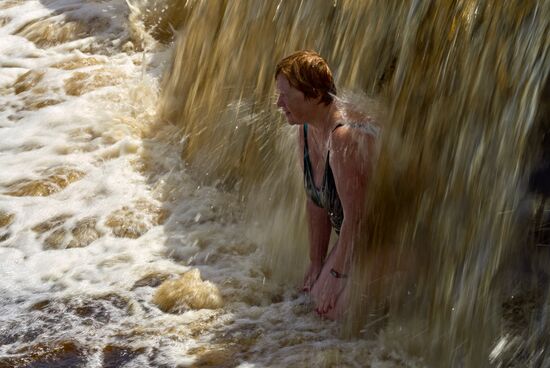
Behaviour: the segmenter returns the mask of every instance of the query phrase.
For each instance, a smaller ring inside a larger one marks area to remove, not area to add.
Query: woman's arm
[[[313,286],[322,268],[327,252],[332,228],[328,214],[326,210],[317,206],[308,198],[306,206],[310,250],[309,248],[310,265],[304,279],[303,289],[307,291]]]
[[[351,262],[351,255],[355,240],[359,232],[359,228],[365,205],[365,198],[371,163],[371,152],[374,145],[373,137],[364,133],[355,134],[351,132],[349,127],[344,127],[334,132],[331,156],[331,167],[333,171],[337,190],[341,201],[344,214],[344,219],[340,233],[339,246],[335,251],[334,263],[332,267],[337,271],[343,274],[348,274]]]
[[[362,216],[364,215],[365,197],[371,164],[374,144],[373,137],[367,134],[354,131],[345,126],[334,131],[332,138],[331,147],[330,165],[334,175],[336,187],[341,201],[344,214],[344,219],[340,232],[338,243],[327,267],[343,275],[349,275],[354,244],[358,234]],[[330,275],[323,283],[323,290],[321,294],[321,299],[318,304],[319,313],[325,313],[335,306],[338,296],[345,286],[344,280]]]
[[[331,231],[331,226],[330,219],[326,210],[317,206],[308,198],[306,206],[308,226],[308,231],[310,246],[310,259],[312,263],[318,263],[320,267],[326,255],[330,239]]]

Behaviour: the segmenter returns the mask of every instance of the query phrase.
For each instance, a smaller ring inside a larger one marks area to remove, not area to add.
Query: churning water
[[[0,367],[283,367],[550,366],[547,286],[533,269],[530,253],[542,257],[528,241],[529,215],[541,199],[525,192],[529,169],[536,165],[541,133],[548,128],[548,102],[542,90],[550,72],[549,40],[550,2],[530,0],[495,2],[481,0],[433,1],[373,0],[369,1],[39,0],[0,0]],[[355,267],[353,307],[343,324],[318,319],[298,287],[307,260],[303,197],[292,128],[284,126],[273,105],[273,65],[285,54],[307,47],[325,55],[346,95],[345,102],[376,117],[383,127],[380,157],[369,193],[362,247],[358,248]],[[387,254],[414,254],[415,270],[402,285],[368,282]],[[524,258],[529,267],[519,267],[516,258]]]

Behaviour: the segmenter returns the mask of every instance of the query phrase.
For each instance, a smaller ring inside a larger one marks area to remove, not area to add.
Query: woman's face
[[[312,103],[314,103],[314,99],[307,99],[306,101],[304,94],[299,90],[292,86],[284,75],[279,74],[276,79],[276,87],[279,94],[276,105],[284,113],[288,123],[292,125],[299,124],[303,124],[307,122],[311,115]]]

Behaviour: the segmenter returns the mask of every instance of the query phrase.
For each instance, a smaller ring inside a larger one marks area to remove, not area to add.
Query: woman
[[[303,289],[311,293],[318,314],[325,318],[336,319],[341,317],[347,302],[346,282],[349,276],[354,243],[364,208],[365,194],[374,154],[374,141],[377,129],[364,117],[356,117],[335,101],[336,90],[332,74],[325,60],[313,51],[299,51],[278,62],[275,75],[276,85],[279,95],[277,103],[290,125],[300,125],[298,137],[300,154],[303,158],[304,181],[307,194],[307,215],[310,246],[310,264],[304,280]],[[338,235],[337,242],[329,254],[327,252],[332,228]]]

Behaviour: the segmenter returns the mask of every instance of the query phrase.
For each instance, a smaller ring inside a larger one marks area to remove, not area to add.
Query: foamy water
[[[241,210],[233,195],[211,187],[200,187],[180,158],[182,143],[176,140],[176,128],[155,122],[159,82],[172,45],[148,44],[143,52],[130,31],[129,8],[123,0],[99,1],[17,1],[0,1],[0,239],[0,366],[102,367],[271,366],[418,366],[414,360],[405,358],[383,339],[341,341],[336,324],[316,318],[305,296],[297,292],[297,285],[278,285],[270,279],[270,271],[262,260],[262,247],[246,237],[247,228],[241,221]],[[164,292],[156,294],[163,281],[179,279],[185,274],[184,283],[164,284]]]

